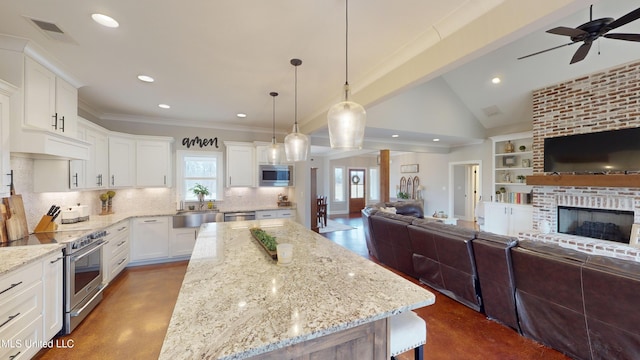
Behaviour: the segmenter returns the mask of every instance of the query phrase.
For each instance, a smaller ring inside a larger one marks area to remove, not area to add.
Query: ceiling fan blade
[[[585,42],[584,44],[580,46],[572,58],[570,62],[570,64],[572,64],[583,60],[586,56],[591,48],[592,42]]]
[[[544,50],[540,51],[527,55],[517,58],[517,60],[519,60],[534,56],[540,54],[553,50],[566,46],[570,45],[575,44],[575,42],[572,42],[568,43],[554,47]]]
[[[545,31],[548,33],[567,36],[572,37],[577,37],[583,35],[588,34],[587,32],[580,29],[578,29],[566,27],[560,26],[562,27],[558,27]]]
[[[635,34],[617,33],[613,33],[611,34],[605,34],[604,37],[614,39],[630,41],[640,42],[640,34]]]
[[[624,25],[628,23],[636,20],[640,18],[640,8],[639,8],[635,10],[634,10],[623,16],[612,22],[604,27],[605,31],[606,32],[616,28]]]

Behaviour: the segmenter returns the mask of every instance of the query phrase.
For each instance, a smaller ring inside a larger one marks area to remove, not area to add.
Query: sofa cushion
[[[582,268],[588,255],[554,245],[537,242],[521,241],[518,246],[511,249],[513,272],[516,291],[516,306],[520,328],[524,335],[575,358],[586,359],[590,357],[589,342],[584,314],[584,305],[582,295]]]
[[[413,252],[409,238],[407,227],[414,218],[402,215],[387,213],[380,211],[370,217],[372,231],[376,242],[376,247],[378,251],[378,259],[383,263],[391,267],[411,276],[417,277],[414,270],[412,257]]]
[[[516,238],[485,232],[480,232],[472,244],[481,293],[484,312],[488,317],[519,331],[515,302],[515,290],[511,268],[511,258],[510,249],[518,243]]]
[[[592,357],[599,359],[629,359],[637,357],[640,352],[640,312],[638,312],[637,297],[640,292],[640,263],[601,256],[590,256],[583,268],[584,300],[586,320],[592,345]]]

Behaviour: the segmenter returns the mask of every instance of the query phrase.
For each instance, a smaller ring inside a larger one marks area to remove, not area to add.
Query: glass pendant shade
[[[300,59],[291,59],[290,63],[294,66],[295,70],[295,103],[294,101],[295,107],[294,114],[295,118],[292,132],[286,136],[284,142],[287,161],[306,161],[308,156],[310,140],[308,136],[299,132],[297,118],[297,67],[303,63]]]
[[[281,153],[281,149],[279,144],[273,143],[272,143],[268,149],[267,152],[267,162],[272,165],[276,165],[280,163]]]
[[[329,110],[327,115],[328,121],[328,126],[331,148],[348,150],[361,149],[363,144],[366,121],[366,111],[361,105],[351,101],[346,100],[332,106]]]
[[[294,131],[286,136],[284,141],[285,143],[285,150],[287,161],[306,161],[308,153],[309,145],[309,139],[307,135],[298,132],[297,125],[294,125]]]

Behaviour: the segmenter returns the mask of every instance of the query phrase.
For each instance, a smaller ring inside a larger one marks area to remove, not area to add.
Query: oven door
[[[104,241],[97,241],[97,242],[71,255],[65,256],[66,265],[65,268],[65,282],[66,286],[65,291],[65,311],[70,312],[75,308],[81,306],[85,303],[91,300],[92,296],[96,294],[100,289],[102,282],[102,253]]]

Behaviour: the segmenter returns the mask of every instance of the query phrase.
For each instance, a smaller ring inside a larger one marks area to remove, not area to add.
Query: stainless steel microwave
[[[282,187],[293,186],[293,165],[259,165],[259,186],[266,187]]]

